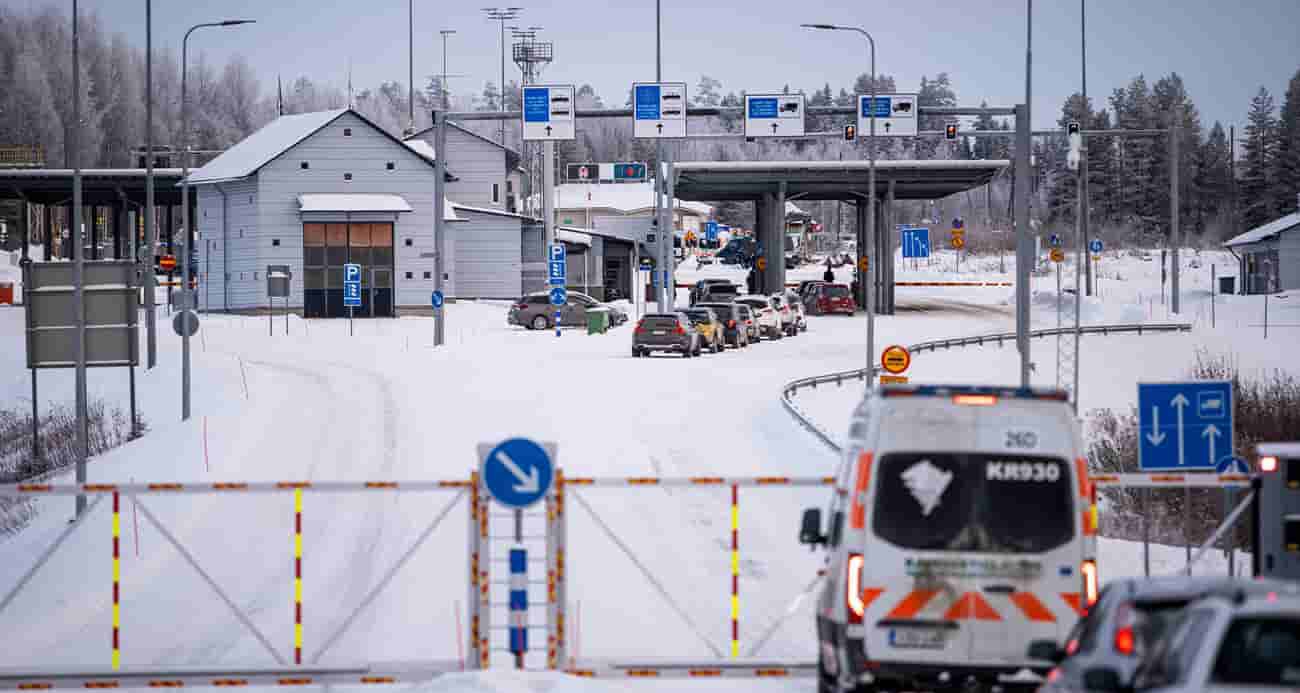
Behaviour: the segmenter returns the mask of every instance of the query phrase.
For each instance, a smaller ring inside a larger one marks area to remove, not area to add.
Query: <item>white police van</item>
[[[805,511],[800,541],[828,549],[826,575],[816,612],[819,645],[819,690],[825,693],[915,687],[984,690],[1034,685],[1052,664],[1027,657],[1028,644],[1037,639],[1060,641],[1097,597],[1096,509],[1088,479],[1081,429],[1063,391],[955,386],[887,386],[869,392],[854,413],[824,528],[820,508]]]

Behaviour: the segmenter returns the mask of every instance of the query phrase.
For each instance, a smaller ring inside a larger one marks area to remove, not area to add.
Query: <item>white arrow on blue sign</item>
[[[1089,251],[1094,254],[1097,254],[1101,253],[1104,247],[1102,240],[1098,239],[1094,239],[1089,242]]]
[[[491,449],[483,459],[481,473],[490,494],[501,504],[513,508],[523,508],[531,505],[543,498],[550,488],[554,475],[553,462],[546,449],[534,441],[523,438],[513,438],[502,442]]]
[[[550,301],[553,306],[563,306],[567,301],[567,289],[562,286],[554,287],[550,290]]]
[[[1242,474],[1247,475],[1251,474],[1251,468],[1248,462],[1240,457],[1231,455],[1222,458],[1218,463],[1215,471],[1220,474]]]
[[[904,258],[928,258],[930,254],[929,228],[903,228],[901,232],[902,236],[902,249]]]
[[[1224,453],[1231,453],[1234,441],[1232,384],[1228,381],[1192,381],[1180,383],[1139,384],[1139,465],[1142,470],[1215,470]]]
[[[444,295],[442,291],[436,290],[432,292],[431,299],[432,307],[436,309],[442,308],[444,304]]]

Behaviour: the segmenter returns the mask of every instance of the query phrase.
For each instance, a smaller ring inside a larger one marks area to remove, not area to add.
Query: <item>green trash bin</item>
[[[592,308],[587,311],[587,335],[602,334],[606,333],[609,328],[610,322],[608,309],[604,308]]]

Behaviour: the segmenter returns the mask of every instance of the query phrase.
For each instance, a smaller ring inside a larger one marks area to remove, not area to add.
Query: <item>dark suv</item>
[[[702,349],[702,339],[700,333],[693,324],[691,319],[683,313],[651,313],[645,315],[637,324],[633,332],[632,355],[638,357],[660,351],[679,353],[685,357],[700,356]]]

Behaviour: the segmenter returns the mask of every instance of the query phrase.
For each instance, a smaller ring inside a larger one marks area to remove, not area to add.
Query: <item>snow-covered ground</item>
[[[195,340],[193,419],[179,421],[180,348],[168,322],[160,320],[158,368],[137,372],[141,413],[151,425],[148,435],[90,462],[93,482],[423,479],[465,478],[476,463],[475,445],[518,435],[556,442],[566,475],[825,475],[835,466],[834,456],[792,421],[778,400],[782,384],[801,376],[860,367],[867,361],[862,317],[814,316],[807,334],[699,359],[630,358],[630,325],[597,337],[566,329],[563,337],[508,327],[504,302],[468,302],[448,307],[448,346],[432,350],[432,320],[415,317],[357,322],[316,320],[276,319],[271,337],[266,318],[205,315]],[[725,652],[729,635],[730,529],[724,490],[588,489],[579,493],[698,625],[686,625],[578,503],[569,504],[569,593],[581,656],[709,657],[709,643]],[[160,535],[124,505],[121,624],[124,666],[270,664],[270,658]],[[292,645],[292,501],[289,495],[148,497],[143,500],[282,653]],[[304,511],[305,652],[312,654],[453,494],[307,494]],[[1287,368],[1300,322],[1300,296],[1269,299],[1271,326],[1267,342],[1255,324],[1260,297],[1219,297],[1215,329],[1208,326],[1208,260],[1184,277],[1184,319],[1197,322],[1191,335],[1089,338],[1084,347],[1082,406],[1128,407],[1136,397],[1135,381],[1182,377],[1197,346],[1233,351],[1244,368]],[[105,666],[109,660],[112,572],[109,517],[103,503],[0,618],[0,629],[19,634],[0,649],[0,667]],[[323,662],[455,659],[465,626],[467,510],[462,503]],[[820,565],[820,556],[795,544],[800,510],[825,502],[825,489],[742,489],[740,503],[742,653],[794,602]],[[877,320],[877,346],[1012,329],[1012,290],[1008,288],[902,288],[898,314]],[[779,690],[808,690],[809,682],[603,682],[497,672],[439,679],[430,691]],[[1090,322],[1151,319],[1159,322],[1159,267],[1123,256],[1103,261],[1101,294],[1084,313]],[[1016,382],[1017,355],[1009,345],[917,355],[910,374],[915,381]],[[7,591],[69,519],[72,499],[48,499],[30,528],[0,543],[0,592]],[[30,383],[23,362],[21,308],[0,308],[0,395],[8,408],[30,407]],[[807,599],[758,655],[806,661],[816,655]],[[848,385],[800,396],[800,404],[832,433],[839,433],[860,390]],[[899,267],[898,279],[999,279],[996,257],[963,261],[960,273],[940,256],[934,267]],[[1140,547],[1123,542],[1102,542],[1103,576],[1141,574]],[[91,393],[126,408],[127,373],[116,370],[90,372]],[[1035,326],[1054,326],[1055,276],[1036,277]],[[72,400],[72,372],[40,373],[42,404]],[[1036,383],[1053,382],[1054,341],[1035,341]],[[686,266],[678,275],[683,282],[702,276],[745,276],[738,268]],[[1152,568],[1172,571],[1183,550],[1157,546]],[[792,270],[790,279],[821,278],[822,267]],[[1155,311],[1142,299],[1157,295]]]

